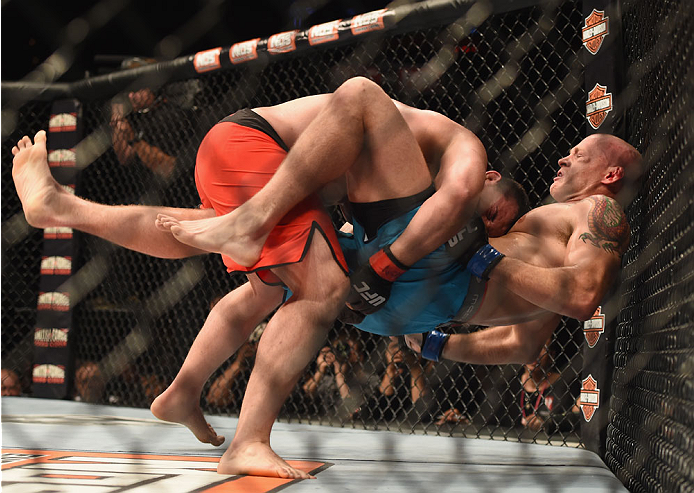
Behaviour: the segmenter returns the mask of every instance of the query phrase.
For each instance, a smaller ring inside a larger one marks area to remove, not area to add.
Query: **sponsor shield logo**
[[[609,33],[609,17],[605,17],[604,11],[599,11],[594,9],[590,15],[585,19],[585,23],[582,30],[583,45],[591,54],[596,55],[602,46],[604,39]]]
[[[74,167],[76,164],[76,154],[74,149],[56,149],[58,150],[53,150],[48,153],[48,161],[49,167]]]
[[[584,322],[583,327],[584,336],[590,348],[594,348],[604,330],[605,326],[605,315],[601,313],[601,306],[599,306],[591,319]]]
[[[590,375],[582,381],[582,387],[580,397],[580,406],[586,422],[589,422],[592,418],[596,410],[599,406],[600,395],[600,391],[597,386],[597,381]]]
[[[70,308],[70,304],[69,293],[65,292],[40,292],[38,298],[37,310],[42,310],[68,311]]]
[[[67,347],[69,329],[65,328],[36,328],[34,336],[34,345],[38,347]]]
[[[605,120],[608,113],[613,109],[612,100],[612,94],[607,92],[607,87],[596,83],[595,87],[589,92],[589,97],[586,103],[586,116],[591,126],[597,130]]]
[[[45,364],[35,365],[32,371],[32,380],[34,383],[53,384],[62,384],[65,380],[65,366],[61,365]]]
[[[71,239],[73,235],[73,229],[66,227],[50,227],[44,229],[44,239]]]
[[[77,115],[76,111],[71,113],[66,113],[54,114],[50,116],[49,123],[49,132],[62,132],[75,131],[77,122]]]

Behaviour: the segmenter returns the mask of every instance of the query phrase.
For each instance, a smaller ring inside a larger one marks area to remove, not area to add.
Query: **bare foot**
[[[221,445],[225,440],[224,436],[217,435],[209,423],[207,423],[196,399],[191,399],[190,395],[186,394],[178,393],[170,387],[156,398],[151,405],[150,409],[153,415],[159,419],[184,425],[194,434],[197,439],[203,443],[209,443],[215,446]]]
[[[246,475],[272,477],[291,479],[315,479],[315,476],[310,475],[291,466],[281,458],[270,448],[269,444],[258,442],[252,442],[242,445],[236,446],[232,443],[220,460],[217,470],[220,474]]]
[[[37,228],[43,228],[62,225],[59,218],[61,212],[67,210],[67,205],[64,199],[70,196],[55,180],[51,174],[47,159],[46,132],[42,130],[35,135],[34,144],[29,137],[25,136],[11,149],[14,156],[12,174],[16,189],[21,202],[27,222]]]
[[[178,241],[206,251],[227,255],[240,265],[247,267],[253,266],[259,259],[267,234],[259,236],[240,233],[236,221],[238,217],[237,210],[226,215],[198,220],[180,221],[178,219],[159,213],[155,223],[158,228],[170,231]]]

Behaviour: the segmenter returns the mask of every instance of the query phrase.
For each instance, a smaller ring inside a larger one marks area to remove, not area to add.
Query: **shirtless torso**
[[[628,244],[629,228],[622,210],[615,200],[600,195],[573,202],[552,204],[539,207],[524,215],[505,236],[489,239],[492,245],[509,257],[540,267],[591,268],[597,277],[611,283],[620,266],[620,259]],[[519,323],[547,315],[549,311],[508,290],[502,283],[490,279],[483,304],[478,312],[469,322],[480,325],[505,325]],[[571,292],[570,286],[566,286],[567,297]]]

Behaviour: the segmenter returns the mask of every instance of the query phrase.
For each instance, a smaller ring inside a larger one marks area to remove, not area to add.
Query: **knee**
[[[333,93],[332,102],[339,105],[343,111],[352,108],[357,108],[371,104],[379,98],[389,99],[388,97],[379,85],[367,78],[359,76],[347,80]]]

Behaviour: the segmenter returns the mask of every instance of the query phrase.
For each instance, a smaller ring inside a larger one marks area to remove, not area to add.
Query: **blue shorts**
[[[443,245],[436,250],[417,262],[393,283],[390,298],[379,311],[365,317],[363,321],[355,326],[362,330],[385,336],[393,336],[430,331],[440,324],[452,320],[464,304],[470,282],[470,273],[447,254]],[[369,257],[386,245],[395,241],[406,227],[419,208],[419,206],[378,227],[376,237],[365,242],[365,229],[354,219],[354,235],[339,234],[339,242],[345,256],[350,272],[368,261]]]

